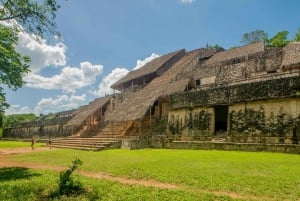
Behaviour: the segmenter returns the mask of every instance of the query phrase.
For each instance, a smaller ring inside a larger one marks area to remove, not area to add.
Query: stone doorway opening
[[[214,107],[215,119],[215,135],[221,136],[222,135],[227,135],[228,126],[228,105],[224,105],[222,106],[218,106]]]

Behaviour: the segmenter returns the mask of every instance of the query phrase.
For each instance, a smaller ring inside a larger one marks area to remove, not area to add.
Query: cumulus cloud
[[[71,109],[75,109],[81,106],[85,103],[86,99],[86,95],[84,94],[80,96],[72,95],[70,96],[66,95],[62,95],[55,98],[43,98],[39,101],[34,109],[34,113],[37,115],[41,114],[41,113],[45,114],[52,113],[69,110]]]
[[[10,105],[10,106],[5,112],[6,115],[15,114],[25,114],[30,113],[32,112],[28,106],[12,105]]]
[[[63,43],[57,43],[54,45],[48,45],[44,39],[39,39],[39,40],[34,36],[24,32],[19,32],[18,37],[19,35],[19,39],[18,44],[16,47],[16,51],[17,51],[23,55],[28,55],[31,59],[30,70],[33,72],[38,72],[42,69],[46,67],[51,65],[54,66],[64,66],[66,63],[66,53],[65,55],[67,48]]]
[[[114,68],[111,73],[104,77],[99,85],[98,90],[92,92],[92,94],[96,95],[101,97],[106,95],[107,94],[112,94],[114,90],[109,87],[119,80],[125,76],[125,75],[130,71],[125,68]]]
[[[142,67],[147,63],[158,57],[160,57],[160,55],[153,53],[152,52],[151,56],[148,57],[143,60],[137,60],[136,65],[133,69],[134,70],[136,70]]]
[[[49,90],[53,90],[57,89],[62,90],[66,92],[70,92],[74,93],[77,89],[91,85],[95,82],[98,75],[102,74],[103,70],[103,65],[93,65],[89,62],[82,62],[79,67],[64,67],[60,74],[50,77],[46,77],[33,73],[28,73],[24,78],[27,87],[45,89]]]
[[[91,91],[92,94],[96,96],[100,96],[101,97],[106,95],[107,94],[111,94],[113,93],[113,89],[111,89],[111,85],[112,85],[129,73],[129,70],[125,68],[121,68],[117,67],[118,68],[113,69],[111,73],[104,77],[99,85],[97,90]],[[160,56],[160,55],[153,53],[151,55],[143,60],[137,60],[136,65],[133,69],[134,70],[136,70],[142,67],[147,63]]]
[[[190,4],[196,1],[194,0],[180,0],[181,3],[186,4]]]

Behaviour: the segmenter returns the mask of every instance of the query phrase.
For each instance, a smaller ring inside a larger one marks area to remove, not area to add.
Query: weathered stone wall
[[[292,144],[273,144],[251,143],[242,143],[230,142],[216,143],[204,141],[173,141],[164,135],[160,136],[152,136],[132,138],[122,138],[122,144],[121,148],[126,149],[135,149],[150,148],[160,148],[179,149],[183,149],[206,150],[214,150],[212,149],[221,150],[228,150],[247,151],[251,151],[258,152],[256,151],[278,152],[289,153],[300,154],[300,146]]]
[[[32,136],[38,136],[47,138],[50,137],[55,137],[72,135],[72,128],[65,127],[66,122],[71,119],[70,115],[69,117],[56,118],[48,120],[35,121],[26,123],[21,123],[11,128],[5,128],[3,137],[10,138],[29,138]]]
[[[181,139],[186,140],[204,140],[211,137],[214,129],[213,126],[214,126],[213,121],[214,121],[213,117],[214,113],[213,108],[199,107],[188,107],[190,108],[185,108],[173,110],[169,112],[168,123],[168,133],[172,135],[181,135]]]
[[[198,91],[176,94],[170,97],[171,109],[168,122],[169,133],[174,135],[179,134],[182,140],[207,140],[199,136],[213,136],[215,131],[215,107],[219,105],[226,105],[229,107],[227,123],[228,141],[248,143],[284,143],[291,144],[300,142],[300,103],[296,93],[300,91],[300,77],[291,77],[289,78],[283,78],[251,83],[245,83],[240,85],[224,86]],[[203,124],[204,119],[209,124]],[[203,130],[203,125],[207,125]]]
[[[273,144],[251,143],[238,143],[230,142],[218,143],[195,141],[179,141],[175,142],[165,143],[166,144],[165,148],[180,149],[192,149],[199,150],[197,149],[204,150],[228,150],[247,151],[251,151],[256,152],[260,151],[269,152],[276,152],[289,153],[300,154],[300,147],[299,145],[289,144]]]
[[[243,104],[237,104],[230,107],[229,110],[230,119],[229,120],[230,128],[228,140],[234,142],[261,143],[274,143],[279,144],[283,143],[292,144],[298,144],[300,141],[300,103],[299,99],[296,98],[292,99],[281,99],[265,101],[251,102]]]
[[[229,106],[228,116],[227,141],[241,143],[247,143],[290,144],[298,144],[300,141],[300,100],[297,98],[288,98],[286,99],[278,99],[263,101],[256,101],[245,103],[241,103],[233,104]],[[205,141],[211,139],[215,134],[215,111],[214,107],[198,107],[191,106],[187,108],[181,108],[170,111],[168,123],[168,132],[175,140],[177,135],[179,140],[196,140]]]
[[[228,85],[216,86],[212,88],[206,90],[202,90],[190,92],[180,93],[174,94],[170,96],[170,105],[172,109],[179,108],[186,108],[192,106],[203,106],[205,107],[215,105],[230,105],[234,103],[246,102],[275,99],[286,97],[296,97],[297,91],[300,91],[300,78],[298,75],[297,77],[293,77],[277,79],[270,80],[250,83],[246,83],[238,85],[234,85],[230,86]]]
[[[281,69],[284,70],[289,70],[295,68],[295,67],[299,69],[300,59],[300,42],[292,42],[294,43],[289,43],[285,48],[284,46],[284,51],[283,60],[281,65]]]
[[[50,138],[66,136],[72,135],[72,129],[68,128],[66,128],[62,125],[57,124],[55,125],[37,126],[23,127],[13,128],[9,128],[5,129],[4,137],[7,138],[29,138],[33,136],[38,136],[42,138]]]
[[[270,72],[275,72],[280,69],[283,57],[283,52],[282,48],[266,48],[264,52],[260,52],[251,54],[247,56],[226,60],[211,64],[207,65],[201,65],[201,62],[196,69],[185,76],[189,76],[194,77],[195,80],[201,80],[201,85],[210,84],[222,84],[232,82],[236,80],[244,79],[254,77],[258,74]],[[215,82],[210,82],[213,80]]]

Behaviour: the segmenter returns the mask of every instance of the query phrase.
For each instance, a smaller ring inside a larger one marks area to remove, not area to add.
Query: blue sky
[[[11,104],[11,108],[5,112],[9,114],[16,113],[29,113],[44,114],[76,108],[113,91],[108,87],[129,71],[140,66],[158,56],[181,49],[191,50],[210,45],[218,44],[227,49],[234,46],[239,46],[244,33],[260,29],[264,30],[271,37],[279,31],[286,30],[290,32],[290,39],[294,36],[300,24],[300,1],[296,0],[165,0],[93,0],[84,1],[74,0],[62,1],[58,0],[62,7],[58,12],[56,21],[58,30],[62,36],[59,40],[54,38],[38,43],[26,34],[19,35],[20,40],[17,50],[32,57],[31,74],[23,76],[27,84],[15,92],[6,89],[7,101]]]

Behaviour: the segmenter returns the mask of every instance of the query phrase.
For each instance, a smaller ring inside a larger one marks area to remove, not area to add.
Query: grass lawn
[[[84,178],[84,183],[91,188],[95,189],[96,194],[101,195],[97,200],[300,200],[300,155],[273,153],[264,153],[225,151],[181,150],[155,149],[129,150],[109,150],[98,152],[92,152],[72,150],[62,150],[54,149],[50,151],[26,153],[26,154],[9,156],[9,160],[17,162],[28,162],[58,166],[68,166],[72,160],[76,157],[80,158],[84,163],[80,169],[91,172],[103,172],[115,176],[120,176],[128,178],[143,180],[155,180],[167,183],[171,183],[179,186],[180,188],[176,190],[162,189],[123,184],[96,179]],[[53,188],[58,177],[58,173],[27,170],[39,176],[31,177],[37,188],[45,188],[40,190],[45,194]],[[7,185],[13,189],[18,187],[21,188],[29,182],[27,178],[18,180],[7,180],[5,184],[0,181],[0,185]],[[224,192],[232,196],[228,196],[217,193]],[[6,198],[2,191],[0,198]],[[85,197],[78,200],[86,199],[89,200],[89,198]],[[40,191],[36,188],[36,192]],[[31,198],[27,200],[35,200]],[[51,182],[51,184],[44,183]]]
[[[4,141],[0,140],[0,149],[7,148],[17,148],[30,147],[31,143],[31,140],[30,142],[16,141]],[[36,144],[35,142],[35,147],[40,147],[44,145],[46,143],[41,143],[37,142]]]

